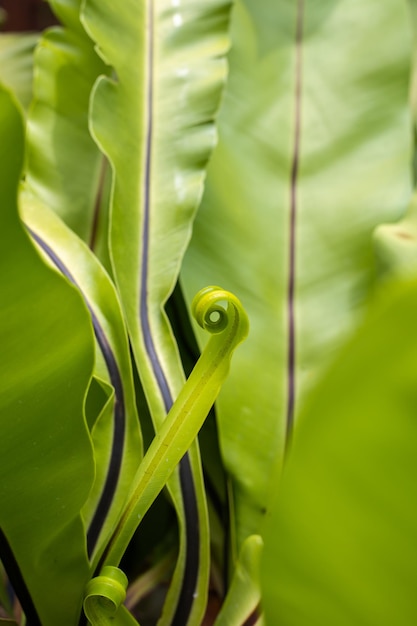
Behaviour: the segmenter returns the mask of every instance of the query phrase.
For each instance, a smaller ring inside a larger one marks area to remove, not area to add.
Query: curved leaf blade
[[[0,313],[0,341],[2,357],[0,361],[0,524],[4,546],[10,550],[4,564],[16,562],[14,579],[26,586],[29,600],[29,620],[47,626],[57,625],[76,626],[81,609],[82,591],[90,572],[85,547],[85,533],[80,513],[93,482],[94,470],[91,444],[83,414],[83,401],[93,368],[93,339],[90,319],[79,294],[62,279],[44,265],[23,231],[17,212],[17,190],[23,162],[23,125],[15,105],[6,91],[0,90],[0,116],[2,141],[0,145],[2,209],[0,213],[1,229],[3,237],[0,259],[1,308]]]
[[[191,231],[191,220],[201,197],[205,166],[215,141],[215,133],[212,119],[217,108],[226,69],[223,57],[228,45],[226,30],[230,3],[226,0],[210,0],[197,4],[191,0],[178,7],[174,4],[148,2],[141,7],[126,5],[123,11],[108,3],[100,3],[100,10],[95,0],[86,0],[83,17],[87,29],[97,42],[101,54],[115,69],[117,81],[101,78],[95,88],[92,107],[92,131],[98,142],[109,157],[114,171],[112,210],[112,255],[116,279],[132,335],[134,351],[139,352],[138,365],[147,384],[149,398],[157,422],[164,418],[166,411],[155,374],[144,372],[143,360],[149,362],[149,352],[154,351],[156,355],[175,353],[162,366],[173,370],[170,374],[178,388],[184,383],[167,321],[161,310],[176,282],[179,265]],[[125,32],[126,40],[131,43],[130,56],[138,62],[125,63],[127,50],[112,46],[113,33]],[[124,157],[123,146],[129,147],[129,160]],[[146,341],[156,343],[153,348],[143,346]]]
[[[81,25],[79,15],[81,0],[50,0],[51,6],[60,19],[63,26],[55,27],[44,33],[36,50],[34,74],[34,99],[28,117],[26,184],[38,199],[59,215],[64,222],[82,238],[88,241],[93,240],[103,174],[103,158],[88,131],[88,116],[90,93],[97,76],[106,72],[106,67],[94,50],[94,46]]]
[[[200,326],[211,334],[210,340],[195,366],[146,453],[136,475],[122,515],[102,557],[101,564],[114,566],[118,565],[139,522],[164,486],[168,478],[191,445],[213,405],[228,374],[232,356],[237,346],[246,339],[249,328],[247,315],[239,300],[232,294],[218,287],[212,286],[199,291],[193,302],[193,313]]]
[[[240,294],[252,322],[251,336],[241,350],[217,406],[223,461],[234,482],[238,548],[247,536],[261,532],[265,511],[283,460],[288,427],[321,374],[360,319],[373,288],[374,265],[371,238],[375,225],[400,218],[411,196],[410,166],[412,151],[408,97],[411,50],[411,28],[407,3],[385,0],[380,3],[344,0],[321,2],[283,2],[279,10],[275,2],[238,1],[234,15],[229,79],[219,117],[220,141],[209,167],[206,190],[182,271],[182,281],[188,298],[205,283],[220,282],[228,289]]]
[[[136,362],[155,426],[158,430],[184,383],[184,376],[176,344],[163,307],[176,283],[183,254],[190,236],[192,220],[201,197],[206,165],[215,141],[213,118],[217,108],[226,72],[224,56],[228,46],[227,27],[230,8],[230,0],[215,0],[176,2],[127,2],[121,7],[109,1],[85,0],[82,20],[105,60],[114,68],[115,80],[99,79],[93,94],[91,130],[112,165],[114,177],[112,198],[110,244],[114,273],[128,325]],[[180,464],[179,473],[170,479],[169,487],[180,521],[180,556],[161,623],[180,626],[200,623],[203,616],[208,587],[208,525],[203,483],[198,450],[195,443]],[[115,46],[116,33],[123,33],[124,47]]]
[[[265,536],[265,549],[262,567],[263,601],[267,623],[293,626],[307,623],[312,626],[351,625],[363,626],[371,624],[407,626],[417,620],[414,589],[417,579],[417,513],[413,497],[417,473],[417,438],[415,412],[417,401],[417,345],[415,327],[417,308],[417,282],[404,283],[391,284],[374,304],[363,325],[344,349],[312,396],[300,418]]]
[[[246,626],[250,624],[256,625],[261,623],[260,596],[260,562],[263,546],[263,541],[259,535],[252,535],[246,539],[242,546],[229,589],[215,622],[215,626]]]
[[[92,579],[87,585],[84,603],[84,610],[88,619],[88,623],[92,626],[134,626],[140,626],[123,604],[126,596],[126,589],[128,582],[127,578],[121,570],[114,567],[109,566],[104,568],[100,575]]]
[[[95,375],[101,380],[112,386],[115,398],[108,410],[95,424],[92,433],[96,463],[96,478],[94,486],[83,512],[88,527],[87,544],[90,555],[100,551],[118,516],[142,457],[142,441],[135,400],[135,394],[127,331],[114,285],[90,249],[54,214],[26,193],[23,197],[23,214],[24,220],[52,264],[63,272],[79,290],[87,305],[91,315],[96,338],[96,356]]]

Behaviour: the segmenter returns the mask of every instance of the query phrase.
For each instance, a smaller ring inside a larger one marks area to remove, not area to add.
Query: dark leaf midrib
[[[304,12],[304,0],[298,0],[297,7],[295,77],[294,112],[294,137],[290,184],[290,217],[289,240],[289,268],[287,302],[288,328],[287,386],[286,438],[288,443],[292,433],[294,421],[294,412],[296,388],[296,337],[295,304],[296,262],[296,245],[298,198],[298,185],[300,154],[301,128],[302,71],[302,55]]]
[[[151,202],[152,146],[154,127],[154,118],[153,114],[154,102],[154,0],[148,0],[148,19],[147,46],[148,50],[147,83],[147,96],[146,145],[144,180],[144,197],[142,239],[140,298],[139,309],[141,328],[145,349],[147,355],[164,404],[164,408],[167,414],[173,403],[173,399],[166,376],[157,352],[151,329],[148,306],[149,280],[150,220]],[[191,613],[194,602],[194,595],[199,574],[200,544],[199,519],[196,492],[189,455],[187,453],[180,462],[179,469],[180,483],[184,512],[185,534],[186,538],[184,571],[176,609],[172,622],[172,626],[185,626]]]
[[[108,370],[110,381],[114,389],[115,397],[113,428],[113,438],[110,459],[106,477],[100,498],[95,511],[87,533],[87,551],[90,558],[95,548],[100,534],[113,501],[119,480],[123,456],[125,437],[125,428],[126,422],[124,393],[122,381],[116,359],[105,333],[92,307],[80,286],[70,271],[50,246],[36,233],[31,229],[27,227],[31,236],[61,273],[76,287],[82,296],[91,316],[94,333]]]

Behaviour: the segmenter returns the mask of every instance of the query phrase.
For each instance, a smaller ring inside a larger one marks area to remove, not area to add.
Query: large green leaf
[[[88,525],[88,549],[91,554],[96,547],[98,537],[111,527],[125,496],[125,491],[136,469],[141,456],[141,445],[134,399],[129,351],[124,324],[114,288],[92,254],[50,213],[46,207],[58,214],[66,224],[92,245],[96,242],[97,212],[100,208],[103,167],[103,158],[88,131],[88,111],[91,88],[98,75],[106,71],[105,65],[95,52],[93,43],[86,34],[79,20],[80,0],[51,0],[51,5],[64,26],[49,30],[42,38],[36,54],[35,75],[35,100],[29,116],[28,149],[26,187],[34,198],[24,197],[25,214],[34,233],[57,260],[82,292],[92,315],[97,341],[96,376],[116,388],[114,401],[108,401],[99,419],[97,413],[100,404],[90,411],[89,419],[94,423],[93,435],[97,470],[94,488],[84,510],[85,519]],[[99,394],[100,386],[94,383],[88,397],[91,401],[92,389]]]
[[[83,414],[83,402],[93,367],[94,347],[90,318],[79,294],[63,279],[44,265],[23,229],[17,213],[17,191],[23,160],[23,125],[15,105],[6,91],[0,90],[0,180],[1,198],[0,227],[2,235],[0,262],[1,308],[0,313],[0,533],[1,557],[32,624],[38,624],[36,614],[44,626],[76,626],[81,608],[82,592],[90,573],[85,546],[85,533],[80,512],[93,483],[94,473],[92,449]]]
[[[300,419],[265,537],[265,551],[263,561],[263,599],[267,623],[285,626],[367,626],[375,624],[382,626],[409,626],[417,621],[415,590],[417,579],[417,511],[414,494],[417,477],[417,338],[415,321],[417,314],[417,282],[392,286],[374,306],[360,330],[344,350],[312,397]]]
[[[95,451],[96,471],[95,486],[83,511],[88,525],[88,545],[90,553],[95,550],[100,534],[102,541],[110,531],[121,510],[142,456],[142,443],[136,406],[129,347],[126,329],[115,289],[110,279],[86,244],[64,225],[59,218],[27,193],[23,197],[23,218],[51,262],[70,277],[81,293],[91,313],[96,337],[96,355],[95,374],[97,379],[112,387],[115,397],[101,417],[94,424],[92,433]]]
[[[100,202],[100,188],[103,182],[103,159],[88,131],[88,113],[90,92],[97,76],[105,71],[105,65],[95,52],[93,44],[85,32],[79,21],[80,0],[50,0],[51,5],[64,26],[49,29],[42,37],[35,53],[34,86],[34,99],[28,119],[28,139],[26,180],[33,193],[45,204],[54,211],[82,238],[94,243],[96,223]]]
[[[314,386],[321,371],[356,324],[372,287],[373,265],[371,234],[377,224],[399,219],[411,195],[410,165],[412,148],[408,93],[411,52],[411,26],[406,2],[354,0],[297,1],[247,0],[237,2],[233,25],[229,80],[219,118],[220,141],[209,168],[206,191],[197,219],[182,278],[188,298],[205,283],[220,282],[240,297],[251,319],[251,336],[239,353],[217,404],[223,460],[234,481],[238,546],[250,534],[259,532],[276,467],[282,463],[285,437],[309,390]]]
[[[111,163],[114,172],[110,239],[114,273],[128,324],[137,365],[156,429],[160,426],[185,381],[176,345],[163,308],[176,282],[182,257],[191,231],[191,223],[201,196],[206,164],[215,141],[213,117],[217,108],[226,72],[224,56],[228,46],[227,30],[230,0],[199,0],[148,2],[127,1],[121,7],[110,0],[85,0],[82,20],[103,57],[114,69],[114,80],[103,78],[95,86],[92,103],[92,132]],[[200,623],[206,602],[208,575],[208,539],[207,516],[198,450],[195,444],[181,462],[180,470],[168,484],[180,518],[180,556],[173,585],[170,590],[163,621],[180,625]]]

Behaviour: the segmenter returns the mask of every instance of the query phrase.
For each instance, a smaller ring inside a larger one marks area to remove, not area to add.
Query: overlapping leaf
[[[415,324],[417,312],[417,285],[416,281],[403,285],[391,285],[384,297],[375,303],[363,326],[344,350],[313,395],[301,417],[266,532],[263,565],[263,600],[267,623],[285,626],[344,626],[377,624],[381,626],[407,626],[416,622],[415,586],[417,581],[417,510],[413,502],[417,475],[417,423],[415,417],[417,402],[417,338]]]
[[[35,55],[34,86],[34,102],[29,114],[28,127],[27,171],[26,180],[33,193],[47,206],[58,214],[68,226],[84,239],[93,243],[100,202],[100,189],[103,183],[103,159],[88,131],[88,111],[91,88],[98,75],[105,71],[105,66],[94,50],[93,44],[80,24],[79,15],[81,0],[51,0],[50,4],[63,25],[49,30],[42,36]]]
[[[0,352],[0,531],[1,558],[27,613],[28,622],[45,626],[73,626],[77,624],[82,602],[82,592],[90,572],[85,547],[85,533],[80,512],[93,483],[94,473],[92,447],[83,414],[83,402],[92,372],[94,355],[93,336],[89,314],[79,294],[62,278],[45,266],[32,245],[19,220],[17,210],[17,190],[23,162],[23,124],[15,105],[7,92],[2,89],[0,93],[0,113],[1,131],[0,158],[1,196],[0,225],[2,240],[0,259]],[[59,588],[59,603],[55,600]]]
[[[114,390],[114,398],[104,413],[94,424],[92,432],[95,449],[96,477],[94,489],[84,510],[88,527],[89,549],[95,551],[99,537],[104,540],[115,522],[126,497],[130,484],[142,457],[142,443],[136,406],[129,347],[124,321],[113,284],[89,248],[61,222],[60,218],[26,193],[22,198],[24,220],[50,261],[68,276],[80,291],[91,313],[96,339],[96,357],[95,374],[98,381],[102,381]]]
[[[262,621],[260,605],[261,596],[259,579],[260,573],[260,562],[263,546],[262,538],[258,535],[252,535],[244,541],[233,575],[228,593],[215,622],[215,626],[239,626],[249,624],[256,626],[261,626]]]
[[[139,2],[130,1],[118,5],[110,1],[85,0],[83,22],[103,57],[114,68],[114,80],[101,79],[94,90],[92,106],[92,132],[111,163],[114,173],[110,240],[114,273],[128,324],[136,361],[155,425],[157,430],[185,381],[175,341],[163,310],[164,305],[176,282],[182,257],[191,231],[191,223],[201,196],[206,164],[215,141],[213,117],[218,105],[226,67],[223,57],[228,47],[227,30],[230,0]],[[179,475],[169,482],[180,520],[180,556],[174,583],[171,588],[163,621],[179,625],[200,623],[204,609],[208,575],[208,538],[207,519],[198,450],[194,447],[181,463]]]
[[[209,168],[206,191],[181,279],[189,297],[203,284],[219,281],[240,296],[251,318],[251,336],[239,354],[217,406],[224,463],[234,480],[238,545],[250,534],[259,532],[271,489],[267,479],[282,462],[285,436],[306,395],[315,384],[324,365],[329,362],[358,319],[371,289],[374,270],[371,236],[376,224],[397,220],[405,210],[411,194],[410,166],[412,143],[408,96],[411,50],[411,28],[407,3],[388,0],[376,3],[361,0],[285,1],[278,6],[274,0],[238,2],[234,14],[233,45],[230,57],[230,76],[219,118],[220,141]]]
[[[193,304],[193,313],[199,325],[211,335],[210,340],[176,399],[147,451],[135,477],[122,515],[103,556],[102,563],[110,565],[120,562],[138,524],[165,484],[167,480],[192,444],[217,397],[228,374],[233,353],[237,346],[247,337],[249,326],[247,315],[239,300],[232,294],[216,286],[212,286],[203,289],[196,295]]]

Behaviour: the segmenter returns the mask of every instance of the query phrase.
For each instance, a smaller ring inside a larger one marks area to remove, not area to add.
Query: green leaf
[[[96,357],[95,376],[113,389],[115,396],[95,424],[92,432],[96,465],[96,478],[93,490],[84,509],[84,516],[88,526],[88,547],[90,552],[100,550],[100,546],[110,532],[121,510],[131,483],[142,457],[142,442],[135,400],[135,394],[127,333],[116,291],[110,279],[86,244],[64,225],[59,218],[27,193],[23,197],[23,215],[25,222],[41,244],[41,249],[49,251],[49,261],[61,264],[82,295],[91,313],[96,337]],[[101,535],[101,542],[96,543]]]
[[[85,240],[93,242],[95,235],[95,222],[99,208],[103,171],[103,158],[88,131],[88,114],[90,93],[97,76],[106,71],[105,65],[95,52],[93,44],[85,32],[79,21],[80,0],[51,0],[50,4],[64,25],[48,30],[42,37],[36,51],[35,60],[34,101],[29,114],[26,182],[33,194],[61,217],[66,224]]]
[[[227,34],[230,0],[195,0],[138,3],[132,0],[120,6],[109,0],[85,0],[82,16],[83,22],[104,60],[112,66],[115,79],[101,78],[93,91],[90,128],[99,145],[110,161],[114,173],[112,198],[110,245],[114,274],[127,321],[136,362],[155,426],[157,431],[185,382],[177,347],[163,308],[177,280],[180,265],[191,231],[192,220],[201,197],[206,164],[216,139],[213,121],[226,75],[225,53],[229,44]],[[208,523],[198,448],[194,444],[181,463],[179,471],[169,482],[169,489],[180,519],[180,557],[166,605],[163,623],[199,624],[204,614],[208,583]]]
[[[264,515],[283,457],[286,433],[321,373],[360,319],[373,285],[374,265],[371,236],[376,225],[400,218],[411,196],[410,164],[412,152],[411,122],[408,101],[411,48],[411,26],[406,1],[327,0],[323,2],[286,2],[248,0],[236,2],[233,21],[229,79],[219,117],[220,140],[208,170],[206,190],[181,275],[188,299],[203,285],[217,281],[240,296],[251,320],[251,336],[239,352],[217,405],[220,439],[224,462],[234,485],[238,548],[247,536],[261,532]]]
[[[417,312],[417,286],[415,282],[391,285],[374,305],[361,328],[344,350],[313,395],[300,418],[267,531],[263,564],[263,602],[267,623],[285,626],[344,626],[377,624],[381,626],[409,626],[417,621],[415,590],[417,579],[417,510],[413,503],[417,476],[417,429],[415,415],[417,403],[417,338],[415,327]]]
[[[197,4],[189,0],[178,8],[153,8],[149,2],[149,16],[138,6],[136,19],[132,20],[132,5],[122,11],[109,2],[100,2],[101,14],[95,1],[85,2],[84,23],[98,44],[101,55],[113,65],[117,74],[117,83],[102,77],[95,89],[92,111],[92,129],[97,140],[109,156],[114,170],[112,250],[116,277],[130,327],[135,351],[139,351],[138,366],[143,371],[143,360],[149,365],[149,356],[143,346],[145,330],[138,324],[138,304],[145,277],[148,291],[146,303],[152,323],[151,333],[158,340],[157,353],[176,353],[165,317],[161,309],[176,281],[180,261],[190,234],[192,216],[201,197],[204,168],[215,140],[212,118],[217,106],[225,76],[225,64],[221,56],[227,48],[226,28],[230,3],[224,0],[211,0]],[[152,372],[140,374],[146,379],[150,401],[161,422],[166,412],[160,397],[160,390]],[[183,380],[176,355],[166,358],[178,388],[182,386]],[[125,44],[124,49],[112,45],[115,32],[124,32]],[[141,261],[147,266],[148,275],[142,275]],[[129,160],[122,149],[125,145],[129,147]],[[124,63],[127,56],[133,60],[128,64]],[[148,172],[146,158],[153,171]]]
[[[27,109],[32,97],[33,60],[34,48],[39,38],[38,34],[29,33],[21,34],[6,34],[2,33],[0,36],[0,81],[11,90],[24,108]]]
[[[85,534],[80,512],[93,483],[94,471],[92,449],[83,414],[83,402],[93,368],[93,337],[89,316],[79,294],[63,279],[44,265],[31,244],[19,220],[17,209],[17,191],[23,160],[23,124],[15,105],[7,92],[0,89],[0,179],[1,199],[0,228],[2,235],[0,262],[1,307],[0,314],[0,431],[0,540],[2,561],[25,609],[29,620],[35,624],[37,614],[43,626],[76,626],[81,608],[82,592],[89,575],[89,567],[85,547]]]
[[[259,578],[260,562],[263,546],[262,538],[258,535],[252,535],[244,541],[233,575],[232,580],[225,599],[215,622],[215,626],[238,626],[249,623],[255,625],[261,620],[259,607],[260,603]]]
[[[210,340],[182,389],[146,453],[136,475],[122,515],[101,559],[101,564],[114,566],[118,565],[139,523],[165,484],[168,478],[191,445],[215,401],[228,374],[233,353],[237,346],[247,337],[249,326],[247,315],[239,300],[232,294],[218,287],[213,286],[200,290],[193,301],[193,313],[199,325],[211,334]]]
[[[89,622],[92,626],[128,626],[140,626],[137,622],[123,605],[126,595],[126,589],[128,582],[127,578],[121,570],[114,567],[108,566],[102,569],[100,576],[93,578],[88,584],[86,590],[86,595],[84,601],[84,609]]]

